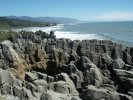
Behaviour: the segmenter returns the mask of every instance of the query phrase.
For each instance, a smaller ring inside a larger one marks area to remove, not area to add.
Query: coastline
[[[108,100],[122,100],[120,99],[133,100],[132,90],[133,84],[132,78],[133,74],[132,72],[133,68],[133,58],[132,51],[133,53],[133,48],[123,48],[121,44],[118,44],[109,40],[81,40],[83,41],[78,40],[64,39],[66,38],[58,39],[53,33],[47,34],[41,30],[37,32],[21,32],[14,37],[10,37],[9,40],[0,43],[1,59],[0,58],[1,63],[0,74],[1,79],[0,80],[0,85],[2,85],[1,89],[2,96],[6,96],[8,94],[9,97],[16,98],[21,98],[29,100],[45,100],[45,98],[52,98],[48,100],[62,100],[62,98],[73,100],[88,100],[88,98],[91,100],[100,100],[104,98]],[[12,89],[8,88],[11,87]]]
[[[82,40],[87,39],[92,40],[90,39],[105,40],[111,40],[111,41],[119,43],[124,45],[125,46],[131,47],[133,46],[132,35],[132,22],[128,23],[129,22],[119,22],[121,23],[113,22],[85,22],[81,23],[74,23],[57,25],[57,27],[49,27],[45,28],[33,27],[25,30],[31,31],[35,31],[33,32],[40,30],[41,30],[48,33],[52,30],[53,30],[57,38],[68,38],[74,40],[78,40],[76,39]],[[125,25],[126,23],[126,27]]]

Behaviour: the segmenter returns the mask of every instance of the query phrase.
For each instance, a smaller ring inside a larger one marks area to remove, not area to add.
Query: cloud
[[[107,13],[97,16],[96,19],[100,21],[129,21],[133,20],[133,12],[110,12],[112,13]]]

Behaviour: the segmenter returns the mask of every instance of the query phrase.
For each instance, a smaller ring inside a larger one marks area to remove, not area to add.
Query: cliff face
[[[42,34],[26,34],[22,32],[16,35],[16,37],[12,37],[8,40],[0,43],[0,92],[4,99],[7,95],[17,100],[64,100],[62,99],[71,100],[81,100],[79,99],[88,100],[102,100],[100,99],[109,100],[132,100],[133,94],[133,58],[133,48],[123,48],[122,45],[113,42],[108,40],[85,40],[81,41],[77,40],[73,41],[69,39],[65,39],[47,38],[42,37]]]

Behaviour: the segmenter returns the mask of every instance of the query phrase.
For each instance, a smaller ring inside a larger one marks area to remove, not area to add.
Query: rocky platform
[[[31,32],[21,32],[16,35],[16,37],[10,37],[10,39],[0,43],[0,95],[1,95],[0,99],[5,100],[133,100],[133,48],[129,47],[126,48],[121,45],[108,40],[81,40],[83,41],[75,40],[73,41],[69,39],[57,39],[52,33],[52,36],[46,38],[43,32],[40,31],[35,33]]]

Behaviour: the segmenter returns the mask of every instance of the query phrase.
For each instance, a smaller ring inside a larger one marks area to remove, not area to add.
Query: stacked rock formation
[[[0,95],[3,100],[133,100],[133,48],[129,47],[126,48],[121,45],[108,40],[81,40],[83,41],[75,40],[73,41],[69,39],[57,39],[52,33],[52,36],[46,38],[43,32],[39,31],[41,33],[37,34],[32,32],[21,32],[16,35],[16,37],[11,37],[10,39],[0,43]]]

